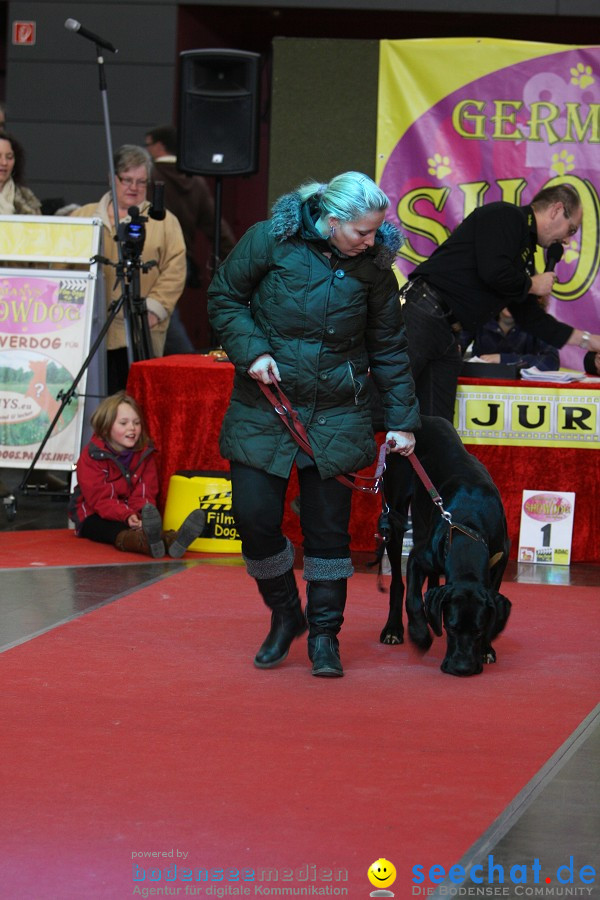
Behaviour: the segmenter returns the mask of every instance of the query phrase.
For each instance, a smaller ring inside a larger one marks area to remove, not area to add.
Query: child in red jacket
[[[164,556],[166,551],[173,558],[181,557],[191,542],[202,534],[207,516],[202,509],[192,510],[178,531],[163,531],[161,517],[156,505],[159,483],[154,447],[147,434],[142,414],[135,400],[123,390],[102,400],[90,419],[94,434],[82,452],[77,464],[77,484],[70,498],[69,516],[75,524],[77,536],[115,545],[120,550],[145,554],[156,558]]]

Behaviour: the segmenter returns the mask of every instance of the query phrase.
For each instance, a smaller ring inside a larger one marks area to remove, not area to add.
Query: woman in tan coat
[[[139,258],[140,263],[157,262],[146,271],[140,271],[140,295],[146,302],[152,347],[155,356],[162,356],[170,316],[184,288],[186,276],[186,255],[184,238],[178,220],[168,210],[161,221],[149,217],[150,205],[146,198],[152,160],[144,148],[133,145],[124,145],[116,151],[114,158],[116,197],[119,223],[131,222],[130,207],[136,207],[147,220],[144,224],[145,238]],[[128,368],[127,339],[122,307],[107,332],[108,393],[113,393],[126,387]],[[112,263],[118,262],[118,245],[115,239],[115,221],[111,192],[106,192],[98,202],[81,206],[72,214],[79,217],[99,217],[103,223],[103,255]],[[107,308],[121,297],[121,286],[116,281],[115,267],[105,264],[104,274]]]

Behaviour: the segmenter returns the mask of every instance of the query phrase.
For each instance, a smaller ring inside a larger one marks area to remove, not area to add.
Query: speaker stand
[[[216,174],[215,179],[214,216],[213,249],[211,267],[211,280],[215,274],[220,263],[221,242],[222,196],[222,176]],[[218,346],[217,336],[210,326],[210,343],[213,348]]]

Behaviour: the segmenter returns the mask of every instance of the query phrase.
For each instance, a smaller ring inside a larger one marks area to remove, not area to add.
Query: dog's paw
[[[490,664],[495,663],[497,658],[496,653],[492,646],[488,646],[490,647],[485,648],[483,654],[483,664]]]
[[[403,631],[396,629],[386,627],[382,631],[379,639],[381,643],[391,645],[399,645],[404,643],[404,638]]]
[[[426,625],[409,624],[409,635],[412,643],[414,644],[423,651],[427,651],[431,647],[433,640],[430,630]]]

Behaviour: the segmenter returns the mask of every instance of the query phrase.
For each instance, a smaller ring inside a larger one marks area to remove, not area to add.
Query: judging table
[[[127,388],[140,404],[144,412],[150,434],[158,450],[161,481],[161,507],[165,504],[170,477],[178,471],[228,472],[228,462],[219,454],[218,439],[222,420],[229,401],[234,369],[231,363],[200,354],[174,356],[134,363],[131,368]],[[501,494],[506,511],[511,542],[511,559],[517,555],[523,489],[546,491],[572,491],[576,494],[571,562],[600,562],[600,470],[599,437],[596,431],[596,443],[585,448],[563,446],[553,447],[468,443],[467,448],[487,467]],[[355,492],[350,525],[353,551],[373,551],[381,503],[379,498]],[[291,477],[283,528],[295,545],[302,543],[298,519],[288,504],[298,494],[295,468]],[[527,387],[535,387],[539,396],[551,390],[567,400],[582,388],[580,383],[545,385],[528,381]],[[470,379],[461,379],[458,392],[473,384],[490,384]],[[494,388],[506,384],[524,388],[524,382],[494,382]],[[589,388],[600,390],[600,384],[594,383]]]

